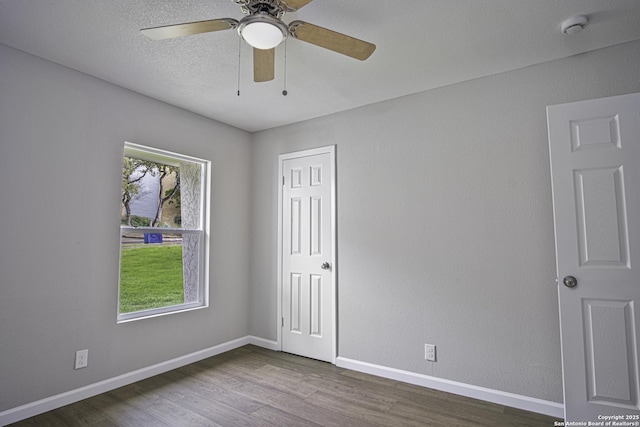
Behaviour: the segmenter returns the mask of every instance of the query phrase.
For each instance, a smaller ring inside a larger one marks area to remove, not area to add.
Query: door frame
[[[331,185],[330,189],[331,193],[331,247],[332,251],[331,260],[331,275],[332,279],[331,300],[331,318],[332,342],[331,363],[335,365],[337,356],[337,251],[336,199],[336,145],[327,146],[288,153],[279,155],[278,162],[278,206],[277,229],[278,236],[277,259],[277,315],[276,319],[277,333],[277,346],[281,352],[283,345],[282,335],[283,309],[282,305],[283,267],[283,212],[282,208],[283,198],[283,177],[284,162],[287,160],[329,153],[330,154],[331,172]]]

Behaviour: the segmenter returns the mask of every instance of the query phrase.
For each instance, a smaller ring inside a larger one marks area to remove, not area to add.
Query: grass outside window
[[[182,262],[182,244],[172,244],[170,245],[123,245],[121,257],[120,286],[120,313],[126,313],[176,305],[184,303],[183,271]]]

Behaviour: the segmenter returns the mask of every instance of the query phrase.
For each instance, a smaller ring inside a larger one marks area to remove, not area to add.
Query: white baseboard
[[[341,357],[337,357],[336,365],[340,367],[377,376],[438,390],[485,401],[524,410],[547,415],[560,419],[564,418],[564,405],[559,403],[539,399],[462,383],[425,375]]]
[[[280,350],[277,342],[251,336],[247,336],[234,340],[151,366],[134,371],[63,393],[0,412],[0,426],[5,426],[12,423],[97,395],[180,367],[250,344],[274,350]]]
[[[264,348],[275,351],[281,351],[280,346],[278,342],[277,341],[273,341],[253,336],[248,336],[249,344],[251,344]]]

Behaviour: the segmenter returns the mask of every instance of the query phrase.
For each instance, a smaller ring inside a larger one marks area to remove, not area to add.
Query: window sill
[[[177,306],[166,307],[122,314],[118,314],[117,324],[129,323],[134,321],[159,317],[180,313],[183,313],[196,310],[208,308],[208,304],[194,303],[190,303]]]

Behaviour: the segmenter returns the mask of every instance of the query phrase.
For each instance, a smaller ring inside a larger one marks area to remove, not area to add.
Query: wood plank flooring
[[[11,425],[17,427],[73,427],[77,426],[118,427],[265,426],[347,426],[351,427],[370,426],[493,426],[550,427],[558,420],[545,416],[343,369],[330,364],[288,354],[270,351],[254,346],[240,348],[22,421]]]

